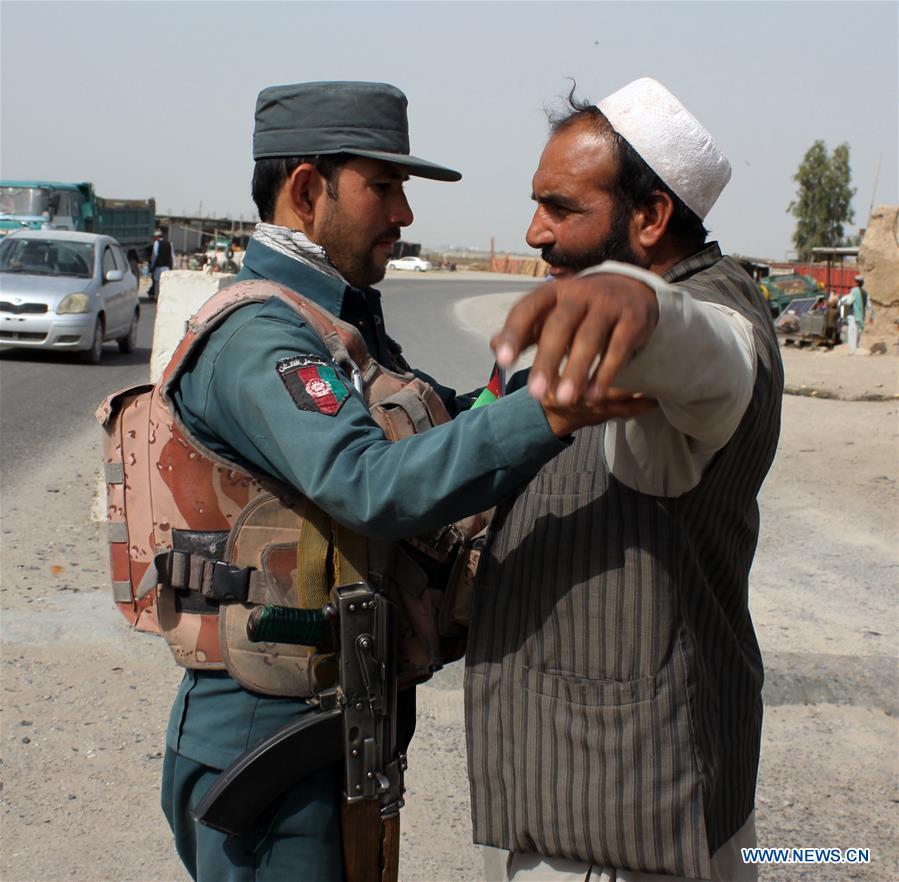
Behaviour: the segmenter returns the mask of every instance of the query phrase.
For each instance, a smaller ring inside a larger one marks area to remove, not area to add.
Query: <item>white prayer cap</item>
[[[603,100],[597,105],[617,133],[624,138],[663,181],[700,219],[704,219],[731,176],[731,166],[708,132],[671,92],[653,78],[644,77],[630,83]]]

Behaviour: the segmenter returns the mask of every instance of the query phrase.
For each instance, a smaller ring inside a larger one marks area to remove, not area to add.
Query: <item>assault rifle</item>
[[[344,758],[345,784],[342,822],[344,863],[347,882],[396,882],[398,874],[399,812],[403,805],[405,756],[396,752],[396,608],[365,581],[333,588],[330,603],[318,611],[271,606],[254,609],[247,624],[248,637],[257,642],[285,642],[316,646],[326,652],[339,649],[339,685],[316,694],[315,707],[276,731],[234,761],[219,777],[193,811],[194,819],[233,836],[250,832],[272,803],[316,769]]]

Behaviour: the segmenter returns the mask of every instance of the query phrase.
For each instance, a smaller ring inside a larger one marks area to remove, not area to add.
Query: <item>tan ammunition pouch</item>
[[[472,544],[487,524],[484,516],[474,516],[431,535],[397,543],[370,541],[336,523],[308,499],[260,474],[250,474],[202,446],[186,429],[171,403],[170,392],[193,350],[239,306],[276,296],[291,306],[318,332],[338,366],[360,386],[373,417],[390,440],[399,440],[450,420],[441,400],[430,386],[406,372],[387,369],[370,358],[359,332],[293,292],[263,281],[236,284],[211,298],[189,322],[187,333],[156,387],[127,390],[109,397],[97,414],[105,429],[111,553],[117,604],[136,627],[162,632],[179,664],[198,669],[225,669],[246,688],[264,694],[307,697],[333,683],[337,671],[335,657],[311,647],[249,642],[245,624],[253,607],[263,604],[315,609],[327,602],[331,587],[366,578],[400,605],[399,685],[424,681],[443,664],[464,654],[473,569],[478,553]],[[152,546],[146,545],[146,531],[152,521]]]
[[[266,603],[299,608],[320,608],[328,602],[331,585],[351,583],[366,578],[366,540],[340,526],[307,500],[302,499],[293,507],[284,506],[276,496],[264,496],[256,500],[242,512],[229,538],[226,556],[236,568],[251,567],[264,576],[265,593],[254,598],[254,603],[223,603],[220,608],[219,633],[225,665],[231,675],[247,689],[277,695],[310,695],[335,683],[337,676],[337,659],[333,653],[318,653],[313,647],[249,642],[247,635],[247,619],[255,605]]]

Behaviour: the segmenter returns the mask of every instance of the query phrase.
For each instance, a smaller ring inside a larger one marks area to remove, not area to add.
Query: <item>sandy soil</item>
[[[762,880],[892,880],[899,879],[896,690],[897,358],[848,356],[838,350],[831,353],[784,352],[789,386],[806,394],[786,397],[781,452],[762,494],[763,532],[754,573],[753,610],[768,665],[767,706],[758,808],[759,843],[768,846],[869,847],[873,860],[864,867],[763,867]],[[157,803],[164,727],[179,673],[160,639],[129,633],[108,597],[104,529],[91,517],[98,477],[88,468],[73,472],[69,463],[99,462],[95,432],[72,438],[67,461],[12,478],[4,486],[2,533],[2,730],[0,879],[11,882],[184,880]],[[407,805],[403,815],[402,879],[417,882],[483,879],[483,857],[470,841],[462,723],[461,672],[456,665],[420,689],[418,733],[410,751]],[[882,398],[887,400],[815,400],[814,389],[844,399]]]

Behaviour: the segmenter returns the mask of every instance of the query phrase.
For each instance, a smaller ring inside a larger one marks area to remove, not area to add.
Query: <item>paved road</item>
[[[116,343],[106,343],[102,364],[94,366],[81,364],[75,354],[21,349],[0,350],[0,440],[2,444],[4,483],[48,458],[64,455],[67,440],[92,423],[94,410],[106,394],[116,389],[146,381],[156,304],[143,303],[137,350],[127,355],[120,354]]]
[[[4,482],[45,459],[64,454],[67,440],[93,424],[93,412],[104,396],[113,390],[146,381],[156,304],[143,303],[137,351],[123,356],[112,342],[106,345],[103,362],[97,366],[82,365],[75,356],[59,353],[8,349],[0,353],[0,437],[2,441]],[[458,301],[480,294],[524,290],[530,283],[513,281],[398,278],[386,280],[381,286],[387,322],[393,336],[408,343],[406,353],[411,363],[448,384],[468,390],[485,383],[493,361],[483,341],[469,333],[458,333],[453,308]]]
[[[479,315],[483,314],[484,327],[481,336],[460,325],[457,309],[460,302],[479,295],[524,292],[538,283],[519,279],[475,281],[436,278],[424,280],[390,278],[382,286],[385,317],[390,331],[404,346],[405,355],[411,364],[446,384],[465,391],[484,385],[493,365],[492,356],[483,339],[497,329],[494,310],[469,310],[471,324],[477,324]]]

